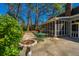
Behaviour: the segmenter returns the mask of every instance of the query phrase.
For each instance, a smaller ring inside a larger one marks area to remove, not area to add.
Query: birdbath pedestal
[[[37,40],[31,39],[26,39],[28,40],[24,40],[20,43],[19,43],[21,47],[22,45],[23,49],[24,50],[26,51],[24,52],[26,56],[31,56],[32,54],[32,47],[37,44]]]

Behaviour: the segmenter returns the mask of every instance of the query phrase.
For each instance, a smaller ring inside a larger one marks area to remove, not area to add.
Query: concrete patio
[[[64,39],[60,38],[57,40],[56,39],[51,37],[52,38],[45,38],[44,41],[40,42],[36,45],[33,47],[32,51],[32,55],[35,56],[79,56],[79,43],[78,43]]]
[[[60,38],[56,39],[53,37],[47,37],[42,39],[45,41],[41,41],[36,44],[36,45],[32,47],[32,56],[79,56],[79,43],[72,41],[71,41],[66,38]],[[32,38],[36,38],[36,37],[33,33],[29,32],[28,33],[24,33],[26,34],[24,35],[23,40],[31,39]],[[20,56],[26,56],[25,53],[26,51],[26,47],[23,51],[22,49]]]

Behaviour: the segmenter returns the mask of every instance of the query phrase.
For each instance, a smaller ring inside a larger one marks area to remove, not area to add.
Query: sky
[[[2,3],[0,3],[0,14],[4,15],[5,14],[6,14],[8,10],[8,6]]]
[[[0,3],[0,14],[6,14],[8,10],[8,6],[6,5],[4,4],[6,3]],[[75,7],[79,6],[79,3],[72,3],[72,7],[75,8]]]
[[[1,15],[5,15],[8,11],[8,5],[4,3],[0,3],[0,13]],[[78,6],[79,6],[79,3],[72,3],[72,7],[74,8]],[[24,18],[23,19],[26,19],[23,21],[27,22],[26,17],[23,17],[26,15],[24,14],[20,15]],[[47,20],[44,20],[48,18],[47,17],[43,15],[42,18],[45,22]],[[26,9],[28,8],[23,6],[23,11],[26,11],[27,13]],[[35,18],[35,15],[32,13],[31,15],[33,19]],[[35,22],[35,20],[31,20],[33,21],[31,22]]]
[[[72,3],[72,7],[74,8],[78,6],[79,6],[79,3]]]

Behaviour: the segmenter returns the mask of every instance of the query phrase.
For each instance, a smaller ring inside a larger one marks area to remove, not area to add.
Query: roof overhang
[[[64,21],[67,20],[71,20],[71,19],[79,17],[79,14],[75,14],[77,15],[70,16],[60,17],[54,17],[48,20],[47,23],[58,20]]]

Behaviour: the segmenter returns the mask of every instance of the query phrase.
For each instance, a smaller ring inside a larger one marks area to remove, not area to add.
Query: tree
[[[18,3],[15,4],[12,3],[7,5],[9,5],[9,10],[8,14],[12,16],[18,20],[19,18],[19,14],[21,11],[21,5],[22,4]],[[17,10],[17,11],[14,10],[18,9]]]
[[[40,4],[36,3],[33,4],[29,3],[30,4],[26,4],[26,8],[27,7],[29,8],[27,9],[29,13],[27,13],[25,13],[29,15],[27,15],[28,21],[27,20],[28,26],[28,30],[31,28],[32,24],[31,12],[33,12],[36,14],[35,24],[35,26],[36,24],[35,29],[38,30],[39,21],[40,23],[41,21],[40,17],[46,14],[48,16],[50,16],[48,18],[52,16],[55,16],[53,15],[57,12],[55,11],[60,11],[61,10],[61,6],[62,4],[55,3],[54,5],[54,3],[50,4],[46,4],[44,3]],[[17,17],[18,18],[19,17],[20,18],[19,14],[20,16],[19,12],[23,12],[19,10],[21,10],[21,7],[19,7],[23,4],[16,4],[13,6],[18,6],[17,9],[17,13],[14,12],[16,16],[15,19]],[[51,11],[50,12],[50,10],[51,10]],[[13,16],[14,16],[14,15],[13,14]],[[43,23],[43,20],[42,21]],[[30,12],[29,12],[29,11],[30,11]]]
[[[9,10],[8,14],[18,20],[17,21],[19,21],[19,20],[22,21],[21,26],[24,31],[24,27],[25,23],[24,20],[20,15],[21,10],[22,8],[22,4],[18,3],[14,4],[15,3],[8,4],[9,6]],[[15,12],[15,10],[16,10],[16,11]]]
[[[56,13],[53,11],[56,10],[60,10],[61,9],[61,5],[63,4],[57,4],[59,3],[53,4],[43,4],[45,3],[41,4],[36,3],[36,5],[34,9],[33,6],[34,8],[33,4],[28,4],[29,8],[34,12],[36,13],[36,18],[35,22],[36,26],[36,31],[38,29],[39,19],[40,16],[44,15],[44,12],[47,12],[45,13],[49,12],[50,6],[52,6],[53,10],[52,12]],[[41,5],[41,7],[39,9],[39,5]],[[42,13],[42,14],[41,15],[41,13]],[[52,13],[52,14],[53,14],[54,13]]]
[[[27,27],[27,31],[29,31],[33,28],[31,28],[32,24],[31,14],[31,10],[29,8],[27,15],[28,20]]]

